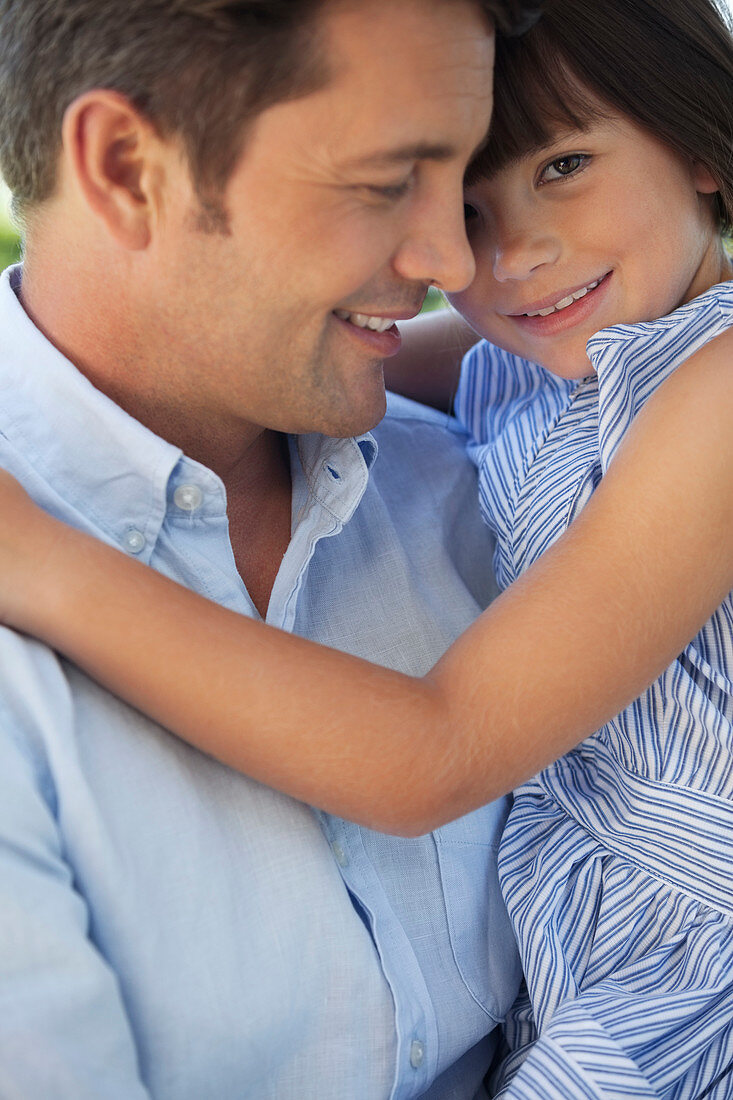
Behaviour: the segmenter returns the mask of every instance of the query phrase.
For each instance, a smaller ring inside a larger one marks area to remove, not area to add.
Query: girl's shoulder
[[[590,339],[587,346],[588,354],[598,377],[600,463],[605,471],[629,425],[648,399],[678,367],[712,339],[733,326],[733,280],[717,285],[668,315],[653,321],[627,325],[616,325],[600,331]]]
[[[523,559],[524,525],[516,522],[518,502],[540,452],[547,453],[546,447],[571,406],[579,383],[556,377],[538,365],[483,341],[470,351],[464,360],[456,407],[456,415],[468,433],[468,454],[478,469],[480,506],[483,517],[496,537],[495,572],[501,587],[511,583],[518,571],[515,549]]]
[[[627,368],[641,374],[643,364],[652,362],[661,369],[665,357],[670,365],[678,363],[714,337],[733,325],[733,279],[712,287],[704,293],[679,307],[669,314],[655,320],[630,324],[619,324],[603,329],[590,338],[587,345],[588,354],[597,373],[607,373],[615,362],[624,362]]]

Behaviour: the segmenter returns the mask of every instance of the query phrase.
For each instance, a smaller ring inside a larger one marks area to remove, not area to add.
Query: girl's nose
[[[495,227],[493,269],[494,278],[500,282],[526,279],[542,266],[556,262],[559,257],[561,249],[559,240],[555,235],[530,221],[525,225],[507,223],[500,227]]]

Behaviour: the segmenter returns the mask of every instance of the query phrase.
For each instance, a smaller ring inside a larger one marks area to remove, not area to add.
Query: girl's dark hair
[[[468,182],[490,175],[508,163],[548,144],[561,129],[583,129],[610,112],[626,116],[684,157],[702,163],[718,182],[717,211],[723,231],[730,231],[733,220],[733,40],[729,18],[711,0],[555,0],[548,0],[541,21],[522,38],[498,36],[494,115],[489,143],[469,169]]]

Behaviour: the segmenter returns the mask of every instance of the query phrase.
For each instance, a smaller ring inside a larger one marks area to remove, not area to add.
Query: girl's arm
[[[421,314],[409,321],[401,322],[402,346],[400,352],[385,362],[385,379],[387,388],[408,397],[447,412],[451,411],[458,383],[463,355],[479,340],[479,336],[456,311],[450,307]]]
[[[324,809],[383,830],[416,835],[463,814],[509,790],[564,753],[630,703],[676,657],[733,587],[733,330],[712,341],[675,372],[643,408],[592,500],[559,541],[463,634],[425,678],[411,678],[284,633],[221,608],[40,513],[15,487],[3,489],[4,534],[0,538],[0,572],[6,621],[44,638],[108,687],[192,743],[249,775]]]

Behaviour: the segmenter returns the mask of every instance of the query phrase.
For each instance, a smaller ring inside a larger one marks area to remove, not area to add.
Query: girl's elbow
[[[372,806],[368,816],[370,820],[364,822],[368,827],[380,832],[411,839],[423,836],[456,819],[466,812],[455,792],[437,790],[434,781],[421,790],[408,782],[390,801],[388,805],[383,804],[376,809]]]

